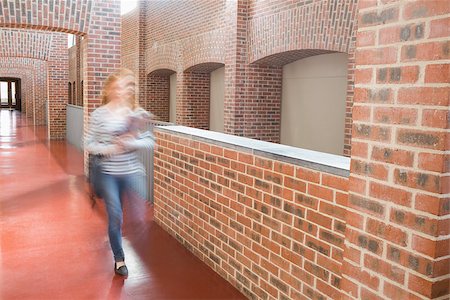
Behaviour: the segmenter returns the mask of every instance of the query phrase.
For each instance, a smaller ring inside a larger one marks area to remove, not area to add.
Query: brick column
[[[31,108],[32,108],[30,112],[33,119],[33,125],[46,125],[49,123],[49,119],[47,107],[49,99],[48,89],[49,85],[49,81],[51,77],[49,75],[49,62],[38,60],[34,61],[35,67],[33,71],[34,73],[34,81],[33,85],[34,93],[34,97],[32,100]],[[65,91],[67,94],[67,87]],[[56,97],[54,93],[53,97]]]
[[[139,35],[138,62],[138,66],[139,74],[135,74],[138,76],[138,85],[137,83],[138,90],[136,94],[139,96],[138,101],[142,106],[146,102],[147,96],[147,90],[146,85],[147,85],[146,62],[146,57],[147,33],[147,15],[148,5],[147,0],[140,0],[138,4],[139,14],[138,22],[139,24]]]
[[[26,101],[26,112],[27,118],[32,118],[33,116],[33,104],[35,101],[35,78],[34,73],[31,79],[30,83],[31,85],[30,89],[31,93],[31,97],[29,97]]]
[[[82,81],[81,72],[81,36],[76,36],[76,84],[77,96],[76,101],[76,105],[81,106],[83,101],[81,100],[83,100],[81,92],[81,79]]]
[[[346,104],[345,123],[344,140],[344,144],[343,155],[349,157],[351,153],[352,119],[352,113],[354,92],[355,70],[355,58],[356,30],[352,31],[352,35],[348,52],[348,64],[347,87]],[[355,16],[356,11],[351,13]]]
[[[245,97],[245,75],[246,53],[247,21],[246,23],[248,5],[247,0],[239,0],[235,1],[228,1],[226,9],[227,30],[225,62],[225,87],[224,110],[224,132],[240,136],[244,136],[244,129],[245,123],[244,119]]]
[[[83,104],[84,110],[84,129],[87,130],[89,117],[90,113],[101,104],[101,92],[104,86],[104,82],[109,75],[120,68],[121,41],[120,36],[121,29],[120,0],[95,0],[93,5],[89,27],[88,34],[83,41],[83,53],[84,57],[83,64],[83,85],[84,100]],[[85,172],[87,172],[87,152],[85,152],[84,160],[85,164]]]
[[[84,105],[85,115],[86,116],[101,104],[101,93],[105,79],[112,73],[120,68],[120,47],[121,43],[120,36],[121,29],[120,16],[120,0],[101,0],[93,2],[93,8],[87,37],[84,65],[84,97],[85,101]]]
[[[447,1],[420,0],[416,1],[359,1],[359,26],[357,39],[351,163],[346,238],[343,269],[343,290],[351,299],[433,299],[449,294],[450,203],[449,198],[449,91],[449,29],[450,6]]]
[[[48,99],[47,105],[49,106],[47,110],[47,117],[48,131],[50,139],[64,139],[66,135],[66,105],[68,97],[67,87],[68,77],[68,62],[67,35],[64,33],[54,33],[53,36],[51,46],[52,47],[49,58],[48,65],[48,87],[47,91],[48,97],[44,101]],[[40,102],[39,107],[36,107],[37,111],[42,111],[45,107],[45,102]],[[37,120],[41,120],[41,118],[37,118]]]
[[[273,142],[280,142],[281,111],[281,89],[282,67],[257,66],[249,65],[247,44],[248,10],[248,0],[239,0],[228,2],[226,11],[228,23],[227,28],[225,63],[225,88],[224,111],[224,132],[231,134]]]

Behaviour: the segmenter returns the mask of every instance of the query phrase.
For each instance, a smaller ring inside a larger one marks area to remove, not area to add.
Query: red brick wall
[[[448,298],[450,265],[449,256],[450,212],[449,191],[449,75],[449,27],[450,7],[447,1],[420,0],[416,1],[360,1],[359,10],[356,58],[355,104],[353,110],[352,155],[346,237],[347,247],[344,253],[343,290],[350,299],[432,299],[440,297]]]
[[[345,207],[347,200],[348,178],[335,175],[252,154],[248,149],[229,148],[185,135],[159,129],[156,131],[159,144],[155,157],[155,215],[157,222],[202,260],[251,299],[302,299],[307,298],[340,299],[341,268],[344,246],[345,218]]]

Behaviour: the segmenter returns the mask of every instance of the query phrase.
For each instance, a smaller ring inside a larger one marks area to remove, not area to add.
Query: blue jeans
[[[125,257],[122,245],[123,203],[123,198],[125,194],[132,195],[133,187],[137,181],[144,177],[133,174],[114,175],[101,173],[101,195],[105,202],[108,216],[108,232],[110,244],[113,252],[115,262],[124,261]]]

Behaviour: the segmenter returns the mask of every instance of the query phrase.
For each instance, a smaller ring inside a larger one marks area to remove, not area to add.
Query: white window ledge
[[[156,130],[185,137],[194,140],[201,141],[267,158],[289,163],[300,166],[332,174],[344,177],[348,177],[350,168],[350,158],[342,156],[304,149],[291,146],[257,140],[211,131],[182,126],[173,125],[169,126],[156,126]]]

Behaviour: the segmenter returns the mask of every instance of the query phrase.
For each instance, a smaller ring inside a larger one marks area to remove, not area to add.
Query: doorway
[[[16,78],[0,78],[0,108],[7,108],[11,110],[21,110],[21,83],[20,79]]]

